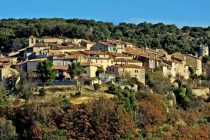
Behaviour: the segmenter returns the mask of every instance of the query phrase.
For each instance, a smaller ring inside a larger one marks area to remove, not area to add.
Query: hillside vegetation
[[[0,46],[4,46],[4,48],[1,48],[8,51],[11,48],[6,47],[11,41],[15,41],[18,48],[27,47],[26,40],[31,34],[37,37],[50,36],[64,38],[81,38],[86,39],[97,42],[104,39],[120,39],[120,38],[124,41],[130,42],[139,47],[163,48],[170,53],[173,53],[179,51],[183,53],[194,53],[198,52],[199,45],[210,45],[210,27],[206,28],[198,27],[194,27],[184,26],[181,30],[174,25],[164,25],[163,23],[153,24],[144,22],[137,25],[130,23],[121,23],[118,25],[114,25],[113,23],[90,20],[78,19],[71,19],[53,18],[51,19],[42,18],[38,19],[0,19]]]

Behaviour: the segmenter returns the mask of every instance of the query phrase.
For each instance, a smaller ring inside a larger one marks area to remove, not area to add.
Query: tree
[[[120,78],[122,83],[125,82],[130,82],[131,78],[131,77],[130,73],[126,72],[122,72],[122,74],[121,72],[119,76]]]
[[[71,77],[72,80],[75,76],[79,76],[78,77],[78,79],[74,81],[74,83],[77,89],[77,91],[81,92],[83,84],[83,82],[82,78],[79,77],[81,75],[84,73],[84,67],[79,63],[74,63],[74,62],[70,65],[68,65],[68,72]]]
[[[74,63],[74,62],[70,65],[68,65],[68,72],[72,79],[73,78],[76,76],[79,76],[83,74],[84,73],[84,69],[82,65],[79,63]]]
[[[11,105],[7,97],[6,96],[6,95],[1,92],[0,93],[0,109],[7,107],[9,107]]]
[[[56,73],[55,69],[52,69],[53,64],[52,63],[52,62],[48,60],[45,60],[41,62],[40,61],[37,67],[37,73],[39,73],[39,76],[42,81],[44,84],[45,87],[45,84],[51,82],[55,80]]]
[[[14,137],[17,136],[16,131],[16,130],[15,126],[12,125],[12,121],[11,120],[7,120],[4,118],[0,118],[0,139],[3,140],[8,140],[16,138]]]
[[[101,85],[97,83],[95,83],[93,84],[95,91],[96,91],[100,89],[101,87]]]

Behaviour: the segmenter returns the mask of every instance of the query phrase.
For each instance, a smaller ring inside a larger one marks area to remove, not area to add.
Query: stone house
[[[141,66],[132,64],[124,64],[120,65],[115,65],[108,67],[107,66],[106,73],[107,74],[113,74],[119,76],[124,73],[126,72],[130,74],[131,77],[136,77],[141,83],[145,84],[145,68]]]
[[[118,78],[119,76],[112,74],[105,74],[99,73],[99,78],[101,79],[102,83],[106,83],[110,81],[115,81],[117,76]]]
[[[36,70],[37,67],[40,61],[43,61],[47,59],[48,58],[41,58],[39,59],[32,59],[27,61],[27,71],[32,70]]]
[[[27,61],[23,61],[25,62],[21,62],[14,64],[11,66],[12,68],[17,70],[18,71],[22,71],[27,72]]]

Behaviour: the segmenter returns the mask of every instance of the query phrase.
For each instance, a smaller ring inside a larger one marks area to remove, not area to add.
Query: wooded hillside
[[[21,43],[21,47],[26,47],[26,40],[31,34],[37,37],[48,36],[58,37],[65,38],[63,37],[72,38],[81,38],[86,39],[97,42],[104,39],[117,39],[121,38],[124,42],[125,41],[133,43],[139,47],[162,48],[166,50],[170,53],[173,53],[179,51],[183,53],[194,53],[198,52],[199,45],[210,45],[210,27],[206,28],[198,27],[192,27],[186,26],[180,29],[174,25],[164,25],[163,23],[153,24],[144,22],[137,25],[130,23],[121,23],[118,25],[114,25],[113,23],[90,20],[78,19],[71,19],[53,18],[51,19],[42,18],[38,19],[0,19],[0,46],[6,46],[13,40],[19,38],[15,41]],[[7,46],[6,50],[10,50]]]

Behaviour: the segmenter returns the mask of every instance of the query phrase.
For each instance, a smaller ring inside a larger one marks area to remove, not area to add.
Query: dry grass
[[[96,91],[94,91],[94,87],[92,86],[83,86],[82,91],[82,93],[80,97],[77,97],[71,98],[71,103],[76,104],[86,103],[93,99],[100,97],[102,95],[107,96],[105,97],[110,98],[114,96],[114,95],[107,93],[108,87],[106,86],[102,86],[100,90]],[[70,94],[71,94],[75,95],[76,91],[77,91],[75,86],[74,85],[71,85],[67,86],[49,86],[45,87],[47,94],[44,98],[38,98],[39,101],[46,101],[44,100],[56,97],[63,97],[63,96],[67,97],[71,97]],[[35,91],[34,96],[36,96],[40,93],[36,92]],[[34,99],[37,100],[37,98]]]

